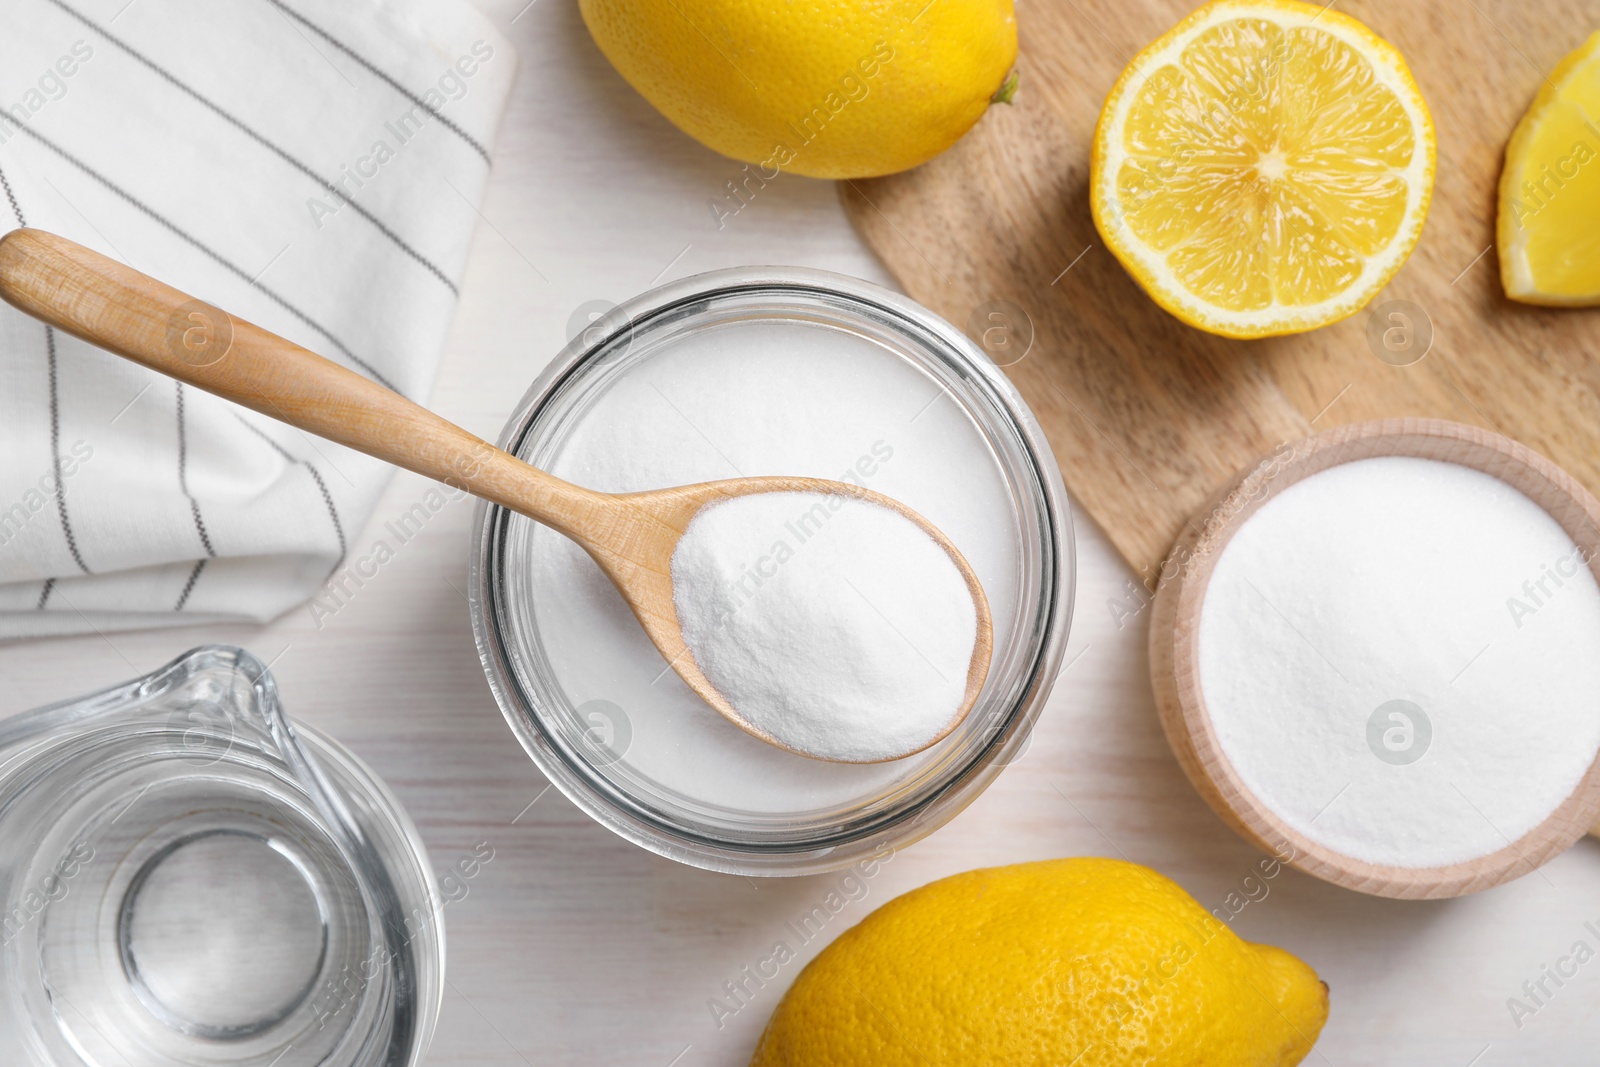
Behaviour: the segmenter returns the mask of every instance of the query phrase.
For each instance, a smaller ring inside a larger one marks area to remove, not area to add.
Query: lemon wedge
[[[1227,336],[1249,338],[1304,331],[1342,319],[1364,306],[1398,270],[1418,240],[1430,200],[1436,164],[1435,131],[1426,105],[1400,53],[1353,18],[1297,0],[1218,0],[1198,10],[1138,55],[1123,72],[1102,109],[1091,159],[1091,201],[1096,224],[1108,247],[1156,302],[1189,325]]]
[[[1509,141],[1499,189],[1498,240],[1503,287],[1509,298],[1533,304],[1583,306],[1600,304],[1600,32],[1555,67]]]

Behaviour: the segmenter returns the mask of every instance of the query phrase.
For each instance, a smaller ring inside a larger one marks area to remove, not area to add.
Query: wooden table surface
[[[486,842],[495,855],[447,911],[450,980],[430,1064],[654,1067],[743,1064],[797,962],[718,1027],[707,1002],[837,885],[837,876],[761,881],[691,870],[628,845],[590,821],[547,784],[512,739],[477,664],[464,596],[471,505],[449,505],[337,614],[318,624],[302,609],[266,626],[165,631],[0,645],[0,713],[9,714],[141,674],[202,641],[233,641],[272,661],[291,713],[340,737],[389,781],[420,827],[440,871]],[[945,874],[981,866],[1068,855],[1120,855],[1171,875],[1208,907],[1235,906],[1241,936],[1280,944],[1312,963],[1332,986],[1333,1015],[1310,1064],[1469,1067],[1590,1062],[1600,1034],[1600,962],[1585,963],[1533,1003],[1522,990],[1584,941],[1599,951],[1600,843],[1589,838],[1539,873],[1471,898],[1414,904],[1364,897],[1289,871],[1242,891],[1257,854],[1214,817],[1188,786],[1161,736],[1146,675],[1145,620],[1127,570],[1095,527],[1079,521],[1077,611],[1066,667],[1027,753],[954,823],[891,859],[801,957],[893,896]],[[738,264],[779,263],[828,268],[885,283],[888,276],[849,229],[830,184],[783,176],[719,229],[707,204],[740,169],[681,136],[620,81],[590,42],[571,0],[481,0],[522,53],[520,78],[498,142],[496,170],[433,405],[477,433],[493,436],[528,383],[565,341],[569,318],[587,300],[621,300],[666,279]],[[357,547],[426,492],[423,479],[397,475]],[[1516,1024],[1506,1004],[1514,996],[1536,1009]]]
[[[1426,100],[1437,135],[1437,173],[1423,235],[1405,265],[1361,311],[1322,329],[1245,343],[1191,329],[1157,307],[1106,249],[1089,210],[1090,145],[1102,103],[1129,59],[1192,11],[1196,0],[1018,0],[1021,89],[1013,107],[998,109],[949,152],[903,175],[850,183],[848,205],[860,230],[912,296],[960,324],[981,304],[985,322],[1023,323],[1033,344],[1007,368],[1072,473],[1067,482],[1128,561],[1153,584],[1187,519],[1240,470],[1311,431],[1375,419],[1423,416],[1490,428],[1547,455],[1592,491],[1600,491],[1600,457],[1593,413],[1600,407],[1600,315],[1514,303],[1504,298],[1493,248],[1497,188],[1506,141],[1550,71],[1600,25],[1600,0],[1341,1],[1332,13],[1360,19],[1401,50]],[[1213,111],[1191,128],[1194,147],[1221,137]]]

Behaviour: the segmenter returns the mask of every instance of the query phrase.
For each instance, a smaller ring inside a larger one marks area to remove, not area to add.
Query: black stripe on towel
[[[3,169],[0,169],[0,186],[3,190],[12,212],[19,226],[26,227],[26,221],[8,179],[4,175]]]
[[[176,389],[176,403],[178,438],[177,458],[178,462],[178,479],[181,490],[189,503],[194,524],[200,541],[208,558],[215,558],[217,554],[213,547],[197,501],[187,485],[187,447],[185,409],[185,390],[182,382],[174,382]]]
[[[59,403],[57,367],[56,334],[53,327],[45,326],[49,369],[51,457],[55,475],[55,496],[59,515],[68,548],[73,559],[84,575],[92,573],[81,556],[69,518],[61,472],[59,437]]]
[[[323,478],[318,470],[309,461],[301,461],[316,483],[327,508],[334,527],[340,550],[339,564],[342,564],[347,554],[347,545],[342,525],[331,495]]]
[[[186,582],[174,607],[174,611],[182,611],[186,604],[201,574],[209,560],[204,558],[197,561]]]
[[[51,457],[56,453],[56,357],[53,334],[46,334],[46,341],[50,346],[50,445]],[[0,167],[0,189],[5,190],[5,197],[18,226],[27,226],[27,219],[22,216],[22,207],[16,200],[16,194],[11,187],[11,179],[5,177],[5,170]],[[42,589],[38,590],[38,603],[34,607],[35,611],[42,611],[50,600],[50,594],[56,585],[55,577],[46,577]],[[61,511],[62,530],[67,530],[67,545],[72,551],[72,557],[77,558],[78,550],[72,539],[72,528],[68,527],[66,510]],[[61,496],[61,472],[59,461],[53,460],[56,464],[56,496]],[[78,566],[83,566],[83,561],[78,559]]]
[[[314,480],[324,501],[339,544],[339,562],[335,565],[335,569],[342,564],[347,554],[347,545],[342,522],[334,501],[321,474],[311,462],[297,459],[262,430],[248,421],[242,414],[236,411],[235,416],[244,426],[263,440],[279,454],[288,463],[303,466]]]
[[[72,154],[39,133],[31,126],[20,126],[20,130],[29,137],[36,140],[176,236],[258,290],[303,323],[320,334],[352,363],[374,380],[395,392],[400,392],[390,381],[364,360],[357,356],[325,328],[283,297],[160,214]]]
[[[279,0],[266,1],[310,30],[416,105],[424,108],[444,126],[452,131],[479,154],[486,162],[490,162],[490,154],[484,146],[445,116],[427,106],[422,99],[332,35]]]
[[[47,325],[45,329],[47,355],[50,404],[50,441],[51,460],[55,478],[55,493],[60,521],[71,556],[84,574],[92,573],[84,563],[78,548],[68,514],[61,472],[59,440],[59,407],[56,344],[54,328]],[[0,184],[19,226],[26,227],[27,222],[11,185],[1,169]],[[46,583],[39,602],[41,608],[49,596],[54,580]]]
[[[443,271],[372,214],[297,158],[203,96],[159,65],[61,0],[47,1],[102,35],[105,39],[129,56],[318,184],[321,188],[352,208],[402,251],[442,282],[454,294],[459,295],[458,287]]]

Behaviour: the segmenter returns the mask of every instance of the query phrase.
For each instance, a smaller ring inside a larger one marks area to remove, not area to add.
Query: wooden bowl
[[[1545,458],[1500,434],[1441,420],[1407,417],[1348,425],[1282,446],[1255,464],[1193,516],[1162,569],[1150,626],[1150,666],[1163,729],[1185,773],[1211,807],[1245,838],[1301,870],[1343,887],[1381,896],[1420,899],[1457,896],[1489,888],[1536,869],[1578,840],[1600,816],[1600,756],[1593,762],[1573,792],[1545,820],[1516,841],[1486,856],[1445,866],[1410,868],[1373,864],[1338,853],[1291,828],[1245,785],[1220,745],[1199,684],[1198,632],[1200,611],[1214,567],[1232,536],[1268,499],[1302,479],[1342,463],[1379,456],[1408,456],[1451,462],[1483,471],[1510,484],[1545,509],[1583,550],[1591,571],[1600,581],[1600,503],[1570,476]]]

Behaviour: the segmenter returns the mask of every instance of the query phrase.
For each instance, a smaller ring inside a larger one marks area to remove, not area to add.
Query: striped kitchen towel
[[[0,0],[0,231],[26,225],[59,233],[266,327],[419,401],[425,401],[438,366],[490,165],[489,146],[512,81],[516,57],[507,42],[463,0]],[[0,305],[0,638],[274,617],[312,595],[343,559],[387,480],[387,466],[147,371]]]

